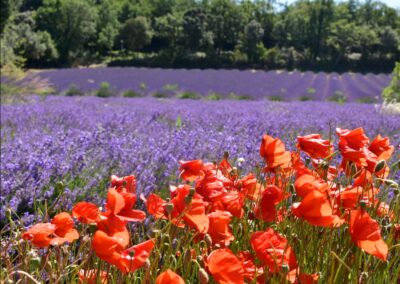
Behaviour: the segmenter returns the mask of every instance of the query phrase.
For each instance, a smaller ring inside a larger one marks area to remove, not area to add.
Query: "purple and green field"
[[[75,69],[65,69],[42,71],[36,74],[45,79],[58,91],[66,91],[73,83],[84,91],[96,90],[102,82],[107,82],[119,92],[133,90],[144,95],[149,95],[159,92],[169,93],[188,92],[195,92],[203,96],[218,92],[223,97],[228,97],[233,94],[240,96],[244,96],[257,100],[268,98],[273,98],[288,101],[304,100],[325,101],[338,94],[344,95],[349,102],[364,101],[379,101],[382,89],[386,87],[390,81],[392,75],[384,74],[367,74],[345,73],[341,74],[333,73],[326,73],[300,72],[249,70],[244,71],[236,70],[163,69],[137,68],[97,68]]]
[[[389,136],[393,145],[400,145],[400,116],[382,114],[374,105],[354,103],[339,104],[326,102],[297,102],[243,101],[226,100],[218,101],[141,98],[137,99],[51,96],[46,98],[37,98],[30,104],[1,105],[1,112],[1,211],[2,218],[7,207],[24,216],[27,222],[32,221],[34,209],[34,200],[39,203],[55,194],[55,184],[61,180],[66,186],[65,197],[57,203],[59,209],[69,210],[75,201],[88,197],[100,199],[111,172],[121,175],[136,174],[138,181],[138,191],[146,193],[162,190],[175,181],[180,159],[203,159],[210,162],[223,157],[224,151],[228,151],[233,161],[242,156],[245,161],[242,165],[243,171],[251,171],[260,160],[258,153],[260,138],[264,133],[281,138],[292,151],[295,147],[295,137],[316,132],[335,139],[335,127],[350,128],[363,127],[371,140],[378,134]]]

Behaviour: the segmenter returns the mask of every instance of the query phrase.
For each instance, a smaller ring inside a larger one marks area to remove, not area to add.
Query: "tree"
[[[209,16],[206,10],[202,7],[195,7],[185,12],[183,16],[183,34],[185,42],[185,46],[192,51],[196,51],[205,46],[210,44],[212,39],[212,35],[207,34],[208,30],[208,26]]]
[[[245,28],[244,35],[243,46],[246,53],[250,62],[254,63],[258,58],[259,57],[257,52],[258,48],[258,44],[260,43],[264,33],[264,31],[262,28],[260,23],[254,20],[252,20]]]
[[[398,33],[390,27],[386,25],[381,31],[379,35],[381,46],[382,53],[396,53],[400,51],[400,37]]]
[[[393,75],[392,80],[389,85],[389,86],[384,89],[382,95],[383,98],[385,102],[395,102],[400,103],[400,62],[397,62],[395,67],[393,71]]]
[[[118,14],[118,10],[115,5],[113,0],[103,0],[98,7],[98,12],[97,35],[98,35],[97,42],[97,48],[101,54],[105,54],[113,48],[115,40],[118,35],[119,30],[120,26],[118,19],[117,20]]]
[[[89,44],[95,40],[96,36],[96,27],[97,13],[96,8],[91,6],[86,0],[44,0],[43,6],[38,9],[36,18],[37,20],[39,29],[48,31],[55,41],[60,54],[60,59],[62,63],[68,63],[72,60],[83,55]]]
[[[135,51],[139,50],[149,44],[151,40],[152,36],[152,32],[149,24],[146,19],[147,18],[142,17],[138,17],[133,19],[128,20],[123,26],[120,33],[120,37],[125,47],[130,50]]]

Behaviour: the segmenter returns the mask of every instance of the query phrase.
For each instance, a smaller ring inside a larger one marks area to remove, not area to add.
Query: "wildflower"
[[[189,181],[194,181],[204,176],[203,165],[202,161],[200,160],[195,160],[191,161],[180,161],[181,166],[180,167],[180,175],[182,179]]]
[[[78,284],[96,284],[98,283],[103,284],[107,284],[108,282],[108,273],[102,270],[98,271],[97,269],[85,270],[81,269],[78,274],[79,280]],[[98,275],[100,279],[99,280],[98,282]]]
[[[350,218],[349,227],[350,233],[352,240],[355,244],[366,252],[373,255],[382,260],[386,260],[388,253],[388,248],[387,244],[383,241],[381,235],[379,225],[376,221],[371,218],[367,212],[361,209],[359,209],[350,211]]]
[[[292,206],[292,211],[294,215],[305,220],[309,223],[316,226],[331,227],[337,227],[341,225],[344,221],[338,216],[334,214],[332,207],[330,203],[325,194],[315,190],[308,193],[304,199],[299,203],[294,203]]]
[[[159,275],[158,276],[156,280],[156,284],[185,284],[184,280],[177,274],[170,269],[168,269]]]
[[[136,179],[134,175],[126,176],[121,178],[115,175],[112,175],[111,178],[111,187],[115,187],[118,192],[122,192],[135,193],[136,191]]]
[[[73,207],[72,212],[73,217],[77,218],[80,222],[84,224],[95,223],[99,221],[100,219],[100,211],[98,207],[95,204],[87,202],[79,202]]]
[[[269,228],[265,231],[258,231],[252,234],[250,242],[252,247],[256,253],[257,257],[269,268],[271,272],[277,272],[281,270],[284,265],[288,265],[291,270],[297,268],[297,261],[294,252],[291,247],[288,243],[287,239],[276,232],[271,228]]]
[[[215,281],[219,284],[239,284],[244,283],[244,270],[241,261],[233,254],[231,250],[227,248],[213,250],[208,256],[205,261],[206,268],[213,277]]]
[[[256,209],[256,213],[258,217],[264,220],[264,221],[271,222],[275,220],[277,216],[277,212],[276,205],[278,205],[284,198],[285,197],[283,191],[279,188],[273,185],[268,185],[261,195],[261,199],[259,205]]]
[[[108,192],[107,199],[106,207],[107,211],[103,215],[108,217],[111,213],[122,221],[129,222],[134,222],[141,221],[145,219],[146,215],[143,211],[139,210],[134,210],[132,208],[136,202],[136,198],[135,194],[126,192],[119,193],[116,189],[110,188]]]
[[[147,212],[153,216],[157,219],[162,218],[166,218],[165,215],[165,211],[164,207],[166,204],[166,203],[162,198],[157,195],[152,193],[147,197],[146,204]]]
[[[264,158],[267,165],[266,170],[268,171],[272,171],[279,167],[280,168],[284,169],[288,168],[291,161],[291,156],[290,152],[285,150],[285,146],[283,142],[278,138],[274,138],[268,135],[263,135],[262,142],[260,148],[260,155]]]
[[[329,140],[323,140],[319,134],[312,134],[304,136],[299,136],[297,137],[298,143],[298,148],[308,154],[311,158],[318,159],[324,159],[330,156],[333,152],[333,146]]]
[[[230,212],[224,211],[220,211],[218,210],[207,215],[209,219],[209,225],[208,234],[212,239],[213,244],[219,243],[223,246],[229,246],[230,242],[234,240],[234,237],[230,228],[229,229],[229,224],[232,216]]]

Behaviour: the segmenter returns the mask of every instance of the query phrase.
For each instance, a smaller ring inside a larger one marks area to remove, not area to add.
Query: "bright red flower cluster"
[[[350,237],[356,246],[382,260],[388,259],[388,248],[381,236],[379,223],[371,218],[368,212],[376,208],[376,215],[394,218],[388,206],[377,198],[379,191],[374,180],[374,176],[385,178],[390,170],[386,164],[394,150],[388,139],[377,136],[371,143],[360,128],[355,130],[337,129],[339,148],[342,159],[339,170],[329,165],[336,154],[333,143],[317,134],[298,137],[297,152],[289,152],[280,139],[264,135],[259,152],[265,163],[259,181],[253,173],[243,177],[229,162],[227,156],[219,163],[208,163],[198,160],[180,162],[180,176],[185,183],[170,187],[170,197],[165,200],[155,193],[141,197],[146,203],[147,212],[156,220],[165,220],[176,228],[185,228],[193,233],[195,242],[204,241],[207,245],[200,256],[203,267],[218,283],[266,283],[266,275],[282,274],[291,283],[317,283],[319,274],[307,274],[300,271],[295,251],[286,237],[270,226],[273,222],[278,223],[288,218],[300,222],[304,221],[313,226],[334,228],[348,225]],[[147,215],[142,211],[133,209],[136,202],[136,181],[134,176],[119,178],[112,175],[111,186],[108,191],[106,206],[104,212],[94,204],[86,202],[76,203],[71,214],[83,224],[97,224],[92,240],[92,247],[98,257],[116,267],[124,273],[133,272],[144,265],[156,244],[155,239],[131,246],[131,237],[127,228],[127,222],[141,222]],[[29,240],[37,247],[46,247],[76,240],[79,236],[68,213],[63,212],[55,216],[52,222],[37,224],[23,234],[23,238]],[[230,247],[235,238],[232,228],[233,221],[246,218],[259,223],[267,223],[266,229],[251,232],[248,237],[248,250],[239,251]],[[156,284],[184,283],[182,277],[168,268],[157,276]],[[88,281],[93,278],[95,270],[82,272],[80,277]],[[344,187],[337,181],[340,175],[353,182]],[[301,152],[308,156],[311,163],[304,162]],[[101,279],[108,277],[101,272]]]

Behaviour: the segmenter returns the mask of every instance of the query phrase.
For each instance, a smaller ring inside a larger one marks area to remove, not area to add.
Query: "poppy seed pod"
[[[165,206],[165,212],[169,215],[171,214],[174,208],[174,207],[173,203],[168,202]]]
[[[202,268],[200,268],[198,272],[199,283],[200,282],[202,284],[207,284],[209,281],[209,277],[206,271]]]
[[[210,235],[208,234],[206,234],[204,238],[205,241],[208,247],[211,247],[212,245],[212,239]]]
[[[376,164],[374,172],[377,173],[384,169],[384,168],[386,165],[386,164],[385,160],[382,160],[380,161]]]

